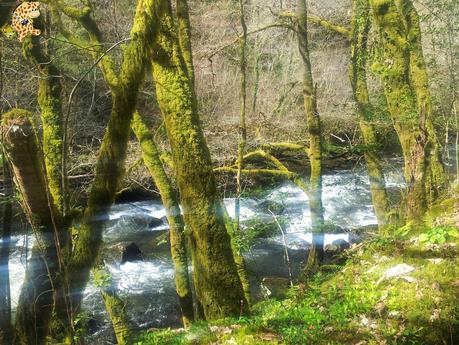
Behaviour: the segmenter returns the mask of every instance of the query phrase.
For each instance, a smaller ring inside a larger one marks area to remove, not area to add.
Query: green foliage
[[[434,227],[426,233],[420,235],[419,238],[420,242],[424,244],[442,244],[453,240],[459,238],[459,229],[452,227]]]
[[[94,285],[100,288],[104,288],[107,287],[111,285],[112,279],[111,275],[106,269],[98,268],[99,269],[94,269],[93,273],[94,277]]]

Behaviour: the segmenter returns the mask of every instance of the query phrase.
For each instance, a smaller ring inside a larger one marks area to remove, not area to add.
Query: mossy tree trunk
[[[99,263],[93,271],[95,284],[100,290],[107,314],[109,315],[114,333],[118,344],[120,345],[127,344],[125,345],[132,344],[133,340],[133,332],[134,326],[128,316],[126,309],[126,303],[119,295],[110,273],[103,262],[103,260],[99,260]]]
[[[161,197],[165,207],[170,228],[171,248],[171,253],[175,266],[176,291],[179,297],[183,315],[184,326],[188,326],[194,318],[193,313],[193,304],[191,288],[188,273],[188,262],[186,254],[184,227],[176,195],[163,167],[152,135],[141,116],[136,112],[131,126],[140,141],[144,161],[160,191]],[[102,47],[103,37],[95,21],[90,17],[89,12],[81,12],[72,10],[68,7],[63,9],[65,13],[80,22],[88,32],[90,41],[85,44]],[[114,67],[114,61],[106,54],[101,60],[99,64],[105,80],[113,93],[117,91],[117,86],[121,84]],[[177,15],[181,17],[180,26],[184,36],[182,42],[184,48],[191,47],[188,10],[186,1],[177,1]],[[79,41],[76,37],[61,26],[59,30],[71,41]],[[96,48],[96,53],[92,54],[95,59],[104,53],[100,48]],[[192,60],[189,60],[188,69],[191,77],[193,74]],[[114,290],[110,299],[114,299]],[[114,318],[122,317],[114,315]]]
[[[247,96],[247,58],[246,54],[247,44],[247,27],[245,19],[245,0],[239,0],[240,12],[240,21],[242,29],[242,34],[240,40],[239,68],[240,76],[240,105],[238,149],[237,154],[236,192],[235,208],[236,226],[236,230],[240,231],[240,205],[241,183],[243,164],[243,160],[247,138],[246,120]]]
[[[170,235],[171,253],[175,268],[175,277],[176,291],[179,298],[182,314],[184,326],[188,327],[194,319],[192,291],[188,271],[188,261],[186,249],[186,238],[184,230],[184,222],[181,213],[178,200],[178,196],[173,187],[171,182],[164,169],[152,132],[140,114],[136,112],[131,126],[141,146],[143,160],[151,175],[160,193],[161,199],[166,211],[167,218],[170,230]]]
[[[79,230],[70,264],[70,274],[74,298],[73,307],[78,310],[81,302],[81,292],[89,278],[90,271],[98,259],[99,249],[102,242],[102,232],[105,219],[102,215],[106,214],[113,203],[120,181],[124,173],[124,166],[131,122],[136,105],[138,90],[144,78],[145,68],[149,62],[152,43],[156,36],[158,22],[161,8],[155,0],[138,0],[130,42],[124,49],[123,60],[117,84],[112,86],[112,108],[110,118],[97,159],[95,178],[91,186],[87,208],[85,212],[83,224]],[[115,315],[111,315],[111,319],[114,320]]]
[[[375,127],[373,124],[374,118],[374,110],[369,97],[369,93],[367,85],[366,67],[367,61],[367,43],[369,30],[371,25],[368,0],[353,0],[353,11],[351,35],[351,48],[350,77],[354,99],[357,105],[357,111],[359,119],[359,124],[365,148],[364,156],[370,181],[370,188],[372,197],[372,201],[378,223],[381,230],[390,223],[390,210],[388,197],[386,189],[384,176],[380,162],[381,158],[379,152],[380,147]]]
[[[297,32],[300,56],[303,64],[303,90],[304,104],[309,142],[309,147],[308,154],[310,162],[311,173],[308,188],[308,194],[311,217],[311,222],[313,234],[312,246],[309,252],[306,272],[314,272],[318,267],[323,258],[323,242],[324,236],[323,232],[324,212],[322,202],[322,135],[320,118],[317,107],[316,91],[314,85],[312,73],[308,43],[307,12],[306,0],[297,0],[297,15],[298,23]]]
[[[34,231],[36,243],[33,248],[23,286],[20,295],[16,313],[15,344],[45,344],[49,329],[49,323],[54,304],[54,294],[58,286],[57,276],[62,274],[62,263],[59,259],[58,252],[58,229],[62,227],[62,222],[48,189],[45,169],[35,132],[30,121],[31,113],[17,108],[3,115],[2,128],[5,150],[11,163],[13,175],[18,189],[22,198],[23,207]]]
[[[163,16],[158,20],[161,24],[159,34],[156,40],[153,58],[153,78],[155,83],[157,99],[163,116],[172,151],[172,156],[178,184],[185,222],[189,232],[193,267],[193,278],[197,298],[206,319],[216,319],[228,316],[238,316],[247,304],[233,255],[230,238],[225,225],[222,203],[218,195],[209,152],[201,127],[198,114],[196,97],[192,82],[189,77],[185,61],[181,53],[170,2],[165,0],[160,0]]]
[[[427,74],[416,75],[416,71],[421,64],[419,60],[415,68],[416,60],[413,56],[413,50],[417,48],[410,43],[420,38],[420,32],[412,29],[408,24],[413,26],[414,22],[407,22],[404,12],[409,0],[370,0],[375,20],[380,32],[383,46],[382,60],[377,67],[384,85],[388,108],[400,141],[405,162],[404,173],[407,185],[406,206],[406,218],[418,224],[428,208],[430,192],[436,189],[436,184],[443,174],[443,168],[440,158],[434,155],[438,144],[432,124],[432,114],[426,98],[428,95]],[[424,93],[416,90],[422,85]]]
[[[47,175],[48,177],[49,189],[58,210],[63,214],[65,206],[64,181],[62,169],[63,145],[63,122],[62,99],[62,87],[61,83],[60,72],[53,63],[46,51],[46,48],[42,48],[39,37],[30,37],[23,43],[23,54],[35,67],[39,75],[38,90],[38,102],[40,110],[43,137],[42,140],[42,146]],[[46,29],[40,24],[44,21],[36,21],[42,30]]]
[[[190,80],[191,80],[194,85],[195,80],[193,58],[192,52],[191,35],[191,28],[189,12],[189,8],[187,0],[176,0],[176,16],[177,20],[178,32],[179,44],[181,48],[183,57],[186,65]]]
[[[0,237],[2,241],[0,248],[0,344],[11,345],[12,334],[11,311],[10,279],[9,281],[9,260],[12,220],[12,204],[13,192],[12,179],[9,166],[5,154],[2,155],[3,167],[3,195],[1,201],[1,222]]]
[[[412,0],[397,0],[399,10],[402,16],[407,33],[410,55],[410,79],[417,101],[417,109],[421,117],[425,117],[425,126],[428,134],[429,146],[428,158],[426,193],[427,202],[429,206],[444,192],[446,185],[446,177],[442,161],[442,148],[436,132],[435,124],[435,116],[432,106],[432,100],[429,88],[429,80],[422,45],[422,36],[418,14],[413,4]]]

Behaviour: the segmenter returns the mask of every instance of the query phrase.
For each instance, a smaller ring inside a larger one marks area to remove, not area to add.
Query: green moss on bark
[[[131,32],[131,40],[124,50],[123,59],[117,87],[112,92],[112,111],[99,153],[96,168],[95,178],[90,190],[88,205],[84,218],[83,225],[80,227],[70,265],[72,289],[74,289],[75,299],[72,306],[79,307],[81,298],[80,292],[88,280],[91,267],[95,264],[102,241],[102,232],[104,219],[101,215],[106,214],[114,199],[120,181],[124,173],[124,166],[131,122],[136,105],[138,90],[144,77],[144,70],[149,60],[152,44],[157,32],[158,14],[157,2],[153,0],[144,0],[138,2],[134,23]]]
[[[405,25],[405,15],[400,10],[401,3],[391,0],[370,0],[375,20],[380,32],[383,45],[382,62],[379,66],[379,73],[383,82],[389,111],[393,120],[401,145],[405,162],[404,173],[406,182],[408,187],[406,199],[406,212],[407,218],[419,224],[428,207],[430,190],[435,189],[434,184],[439,181],[434,181],[431,171],[435,171],[435,176],[440,176],[443,168],[440,161],[435,157],[436,137],[432,131],[427,114],[426,95],[427,90],[426,80],[413,81],[413,51],[417,49],[410,44],[410,28]],[[424,88],[422,92],[415,91],[421,83]],[[419,37],[419,31],[415,36]],[[417,58],[421,58],[418,53]],[[427,75],[423,75],[422,79]]]
[[[50,192],[59,211],[63,213],[65,199],[62,173],[63,139],[63,130],[62,93],[62,88],[59,76],[60,72],[50,60],[50,58],[42,49],[40,45],[39,38],[28,38],[23,45],[23,53],[25,57],[34,64],[39,75],[38,90],[38,101],[41,114],[43,139],[42,145]]]
[[[174,190],[170,180],[165,171],[156,145],[152,133],[139,113],[136,112],[131,126],[140,144],[142,151],[142,157],[160,193],[161,199],[165,208],[170,230],[171,253],[175,268],[175,278],[176,290],[181,307],[184,326],[188,327],[194,319],[192,293],[188,270],[188,260],[186,250],[186,238],[184,230],[184,222],[181,213],[178,200],[178,195]]]
[[[321,122],[317,106],[316,92],[313,79],[308,45],[307,8],[305,0],[297,0],[297,12],[298,24],[297,33],[299,50],[303,64],[303,92],[305,116],[306,118],[309,143],[308,155],[309,157],[311,170],[307,194],[308,194],[313,236],[312,247],[308,255],[308,262],[305,270],[309,272],[314,272],[320,264],[323,256],[323,240],[322,227],[324,220],[323,214],[324,212],[322,201],[322,137]]]
[[[15,329],[17,344],[45,344],[46,337],[49,333],[49,325],[54,304],[54,294],[58,285],[58,276],[62,276],[62,267],[58,257],[58,247],[56,243],[59,237],[59,233],[63,228],[61,219],[48,189],[45,170],[35,131],[30,121],[31,113],[20,109],[15,109],[3,115],[2,128],[5,150],[11,163],[14,179],[22,198],[22,206],[34,231],[36,243],[32,249],[32,253],[19,299],[16,315],[16,324]]]
[[[389,201],[385,185],[385,181],[380,162],[380,157],[378,153],[380,146],[373,123],[374,116],[373,107],[370,102],[366,74],[368,33],[370,28],[370,22],[369,5],[368,0],[353,0],[353,13],[351,37],[351,50],[350,77],[354,99],[357,104],[357,109],[359,120],[359,124],[364,143],[367,149],[364,153],[365,160],[370,181],[370,187],[373,205],[380,229],[383,229],[390,221]]]
[[[209,152],[200,125],[195,94],[187,72],[185,61],[181,55],[172,15],[172,10],[168,1],[159,1],[164,9],[163,15],[160,19],[160,32],[156,40],[155,51],[153,62],[153,76],[156,88],[157,100],[164,118],[168,136],[172,150],[172,156],[183,209],[185,222],[189,232],[193,267],[193,278],[198,302],[202,307],[205,317],[211,319],[240,315],[242,305],[247,305],[234,259],[229,236],[225,226],[223,209],[218,195]]]

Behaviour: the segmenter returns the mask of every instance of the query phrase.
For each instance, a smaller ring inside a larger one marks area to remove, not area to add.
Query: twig
[[[292,288],[293,286],[293,279],[291,265],[290,259],[289,257],[288,248],[286,240],[284,231],[277,218],[273,212],[268,208],[268,210],[277,224],[282,235],[282,239],[284,248],[284,256],[287,266],[289,277],[289,283]]]

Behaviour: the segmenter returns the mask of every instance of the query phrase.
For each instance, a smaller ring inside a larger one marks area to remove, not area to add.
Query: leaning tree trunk
[[[37,141],[37,137],[30,121],[31,114],[24,110],[14,109],[3,116],[2,128],[4,139],[5,150],[11,163],[13,175],[17,186],[22,198],[23,207],[34,232],[36,243],[33,248],[21,293],[16,313],[16,330],[15,344],[45,344],[46,338],[49,332],[49,322],[54,304],[54,294],[58,285],[57,278],[62,272],[62,263],[59,259],[58,252],[58,232],[61,227],[62,222],[48,189],[44,165]]]
[[[216,319],[228,316],[240,315],[241,309],[247,305],[232,251],[230,237],[225,226],[222,204],[217,192],[210,156],[199,121],[196,96],[179,45],[169,1],[161,0],[161,5],[164,10],[163,15],[160,19],[161,26],[154,50],[153,65],[153,77],[156,88],[157,100],[164,118],[167,133],[172,149],[172,156],[186,225],[190,234],[191,253],[193,265],[193,277],[197,298],[206,319]]]
[[[193,302],[191,286],[188,271],[188,260],[186,250],[186,238],[184,230],[184,224],[179,205],[177,193],[174,190],[171,182],[164,169],[152,132],[140,114],[136,112],[131,126],[141,146],[143,160],[151,175],[160,193],[161,199],[166,211],[167,218],[170,230],[170,235],[171,253],[175,268],[175,277],[176,291],[179,298],[184,326],[188,327],[194,319]]]
[[[407,6],[405,1],[385,0],[370,0],[375,21],[379,29],[383,45],[382,61],[376,66],[383,82],[389,110],[402,147],[404,159],[404,174],[407,185],[406,206],[406,218],[418,224],[428,208],[428,191],[436,189],[434,185],[442,174],[443,168],[439,157],[431,156],[438,144],[431,125],[432,117],[430,107],[426,106],[424,95],[416,90],[421,83],[413,80],[413,72],[417,70],[412,66],[416,61],[413,56],[414,47],[410,42],[416,39],[411,37],[414,33],[404,24],[405,16],[399,11],[400,7]],[[422,83],[425,93],[427,89],[427,80],[423,79]],[[420,31],[414,35],[419,39]],[[421,76],[426,79],[426,74]]]
[[[10,282],[9,277],[9,260],[12,220],[12,203],[13,193],[12,178],[6,157],[3,153],[3,192],[1,212],[2,219],[1,220],[2,227],[0,230],[0,235],[2,242],[0,246],[0,344],[10,345],[12,340],[11,307]]]
[[[144,77],[145,67],[149,60],[152,43],[156,36],[160,8],[155,0],[140,0],[138,2],[133,27],[131,31],[131,41],[124,50],[123,59],[118,84],[113,86],[112,99],[113,104],[107,129],[99,152],[94,180],[89,193],[88,206],[85,212],[83,223],[80,227],[69,267],[73,301],[72,307],[79,310],[82,296],[81,292],[89,278],[90,271],[98,259],[99,249],[102,242],[102,232],[105,216],[113,202],[123,174],[131,122],[136,105],[138,90]]]
[[[350,77],[354,99],[357,105],[357,111],[359,119],[359,124],[365,148],[364,156],[369,177],[372,201],[379,227],[382,231],[390,222],[390,212],[389,201],[386,189],[384,176],[380,162],[381,158],[378,152],[380,147],[375,128],[373,124],[374,118],[374,110],[369,98],[366,73],[367,55],[367,45],[368,35],[371,23],[369,13],[369,5],[368,0],[353,0],[353,12],[351,36],[351,50]]]
[[[324,212],[322,202],[322,135],[320,118],[317,107],[316,93],[313,80],[310,59],[308,44],[307,13],[307,6],[305,0],[298,0],[297,5],[298,26],[297,30],[299,50],[303,64],[303,90],[304,104],[309,140],[309,148],[308,152],[311,170],[308,190],[308,194],[311,217],[311,222],[313,234],[312,246],[309,252],[306,268],[306,272],[315,272],[323,259],[323,241],[324,237],[323,232]]]

